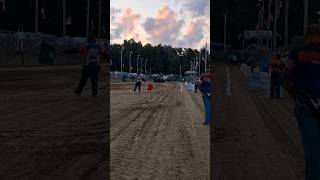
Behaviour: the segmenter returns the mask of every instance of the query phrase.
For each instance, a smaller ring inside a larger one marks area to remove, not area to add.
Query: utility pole
[[[261,20],[261,30],[264,31],[264,20],[265,6],[265,0],[262,0],[262,5]],[[263,47],[263,42],[264,40],[263,36],[261,36],[261,44]]]
[[[273,38],[273,50],[274,52],[277,48],[277,24],[278,14],[279,4],[279,0],[275,0],[276,4],[275,3],[274,23]]]
[[[198,58],[199,64],[199,77],[201,74],[201,61],[202,57],[201,54],[201,50],[200,48],[199,57],[198,56],[199,60]]]
[[[288,21],[289,7],[289,0],[286,0],[285,11],[285,34],[284,36],[285,40],[284,38],[285,44],[286,47],[288,43]]]
[[[257,37],[257,45],[260,49],[260,43],[261,39],[260,35],[261,25],[261,6],[259,3],[259,11],[258,20],[258,24],[256,32],[257,34],[256,33]]]
[[[304,35],[306,31],[308,26],[308,8],[309,4],[308,0],[304,0],[304,29],[303,33],[304,31]]]
[[[268,12],[267,25],[267,29],[268,33],[267,40],[266,44],[267,48],[270,48],[270,41],[269,32],[271,28],[270,27],[271,22],[270,24],[271,18],[271,10],[272,0],[268,0]]]
[[[207,54],[208,56],[207,47],[207,37],[206,39],[205,52],[205,72],[207,72]]]
[[[147,73],[146,66],[148,59],[149,58],[146,58],[145,65],[145,75]]]
[[[120,67],[121,71],[121,76],[123,72],[123,60],[122,55],[124,47],[121,47],[121,69]]]
[[[224,52],[226,52],[226,44],[227,38],[226,40],[227,33],[226,35],[227,31],[227,12],[225,12],[224,19]]]
[[[138,55],[136,63],[136,73],[138,73],[138,66],[139,62],[138,64],[140,55]]]
[[[141,71],[143,72],[142,64],[143,62],[143,57],[141,58],[140,67]]]
[[[131,73],[132,66],[131,65],[131,59],[132,51],[130,52],[129,61],[129,73]]]
[[[98,39],[102,38],[101,37],[101,20],[102,6],[102,0],[100,0],[99,3],[99,15],[98,30]],[[130,67],[131,68],[131,64]],[[129,70],[131,71],[131,69]]]
[[[67,36],[66,35],[66,0],[63,0],[63,37]]]
[[[38,9],[39,7],[38,4],[39,6],[38,0],[35,0],[35,33],[38,33],[38,11],[39,13]]]
[[[89,31],[90,17],[90,0],[87,0],[87,19],[86,30],[86,34],[88,38],[89,36]],[[122,68],[122,63],[121,65],[121,70]]]

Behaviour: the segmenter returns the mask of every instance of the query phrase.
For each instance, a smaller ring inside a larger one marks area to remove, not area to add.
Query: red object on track
[[[147,90],[152,91],[154,87],[153,84],[149,83],[148,82],[147,89]]]

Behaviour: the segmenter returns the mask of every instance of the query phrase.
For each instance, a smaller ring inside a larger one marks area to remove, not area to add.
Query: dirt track
[[[229,66],[230,71],[231,85],[230,96],[226,96],[226,65],[217,63],[215,70],[215,76],[213,85],[215,90],[214,107],[213,119],[215,123],[214,128],[214,150],[213,171],[214,179],[219,179],[232,180],[237,179],[282,180],[286,179],[295,180],[300,180],[304,179],[304,166],[302,145],[301,145],[298,126],[293,112],[294,106],[292,99],[287,98],[280,100],[275,100],[257,95],[256,93],[248,92],[247,87],[247,80],[240,71],[238,66]]]
[[[106,113],[107,108],[106,69],[103,69],[104,78],[100,78],[100,90],[97,98],[90,97],[90,83],[88,80],[86,88],[82,97],[77,96],[73,94],[74,87],[77,86],[80,76],[81,66],[59,66],[55,67],[31,68],[0,69],[0,152],[1,165],[0,168],[0,179],[55,179],[59,180],[80,179],[107,179],[107,164],[106,160],[107,144],[107,130],[106,123],[107,115]]]
[[[183,92],[180,92],[180,83],[162,83],[155,84],[155,89],[150,95],[147,91],[144,83],[141,93],[131,91],[134,85],[133,83],[115,83],[111,85],[111,120],[110,124],[111,180],[126,179],[146,179],[155,180],[178,179],[191,180],[195,179],[200,180],[205,180],[209,179],[210,175],[209,169],[210,165],[210,127],[202,125],[204,115],[200,95],[188,92],[183,86]]]

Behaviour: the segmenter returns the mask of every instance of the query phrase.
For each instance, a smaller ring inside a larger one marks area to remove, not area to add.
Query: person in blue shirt
[[[304,148],[305,164],[305,180],[320,180],[320,25],[311,25],[307,30],[304,37],[304,45],[295,49],[290,52],[287,65],[286,66],[286,73],[285,86],[289,94],[292,96],[296,103],[295,114],[299,126],[301,139]]]
[[[199,89],[201,93],[204,105],[205,113],[205,120],[203,124],[205,125],[209,125],[210,124],[211,116],[211,98],[210,100],[211,94],[211,90],[210,75],[209,73],[205,73],[201,78],[201,83]]]

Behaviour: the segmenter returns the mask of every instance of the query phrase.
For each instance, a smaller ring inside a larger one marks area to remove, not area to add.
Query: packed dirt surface
[[[81,66],[56,66],[52,67],[0,68],[0,151],[1,164],[0,169],[0,179],[28,179],[32,180],[39,179],[53,179],[60,180],[83,179],[107,179],[107,112],[108,105],[107,90],[107,67],[103,66],[101,71],[98,97],[95,98],[91,97],[90,81],[88,81],[82,96],[78,96],[73,93],[74,88],[78,85],[81,70]]]
[[[302,146],[300,141],[299,130],[294,114],[294,105],[293,100],[286,95],[284,99],[272,99],[258,95],[254,92],[247,91],[247,79],[240,71],[239,66],[229,65],[229,75],[227,75],[227,65],[222,63],[217,63],[214,67],[214,80],[213,87],[215,91],[213,120],[216,124],[212,126],[214,133],[214,152],[212,166],[214,179],[234,180],[239,179],[280,180],[288,179],[293,180],[300,180],[304,179],[304,163]],[[230,76],[230,95],[226,95],[227,89],[226,81]]]
[[[111,173],[111,180],[128,179],[173,180],[171,179],[196,180],[208,180],[210,177],[210,127],[202,125],[204,118],[203,106],[200,94],[189,93],[183,85],[181,93],[181,84],[177,82],[166,83],[155,83],[155,88],[150,94],[146,89],[146,83],[143,84],[141,93],[137,92],[133,92],[134,83],[112,83],[110,87],[111,103],[110,139],[111,163],[110,169]]]

